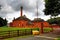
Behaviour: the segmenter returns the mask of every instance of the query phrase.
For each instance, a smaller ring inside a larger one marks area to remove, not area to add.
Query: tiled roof
[[[32,21],[35,22],[40,22],[44,21],[44,20],[40,18],[36,18]]]
[[[32,21],[29,19],[24,15],[24,16],[19,17],[13,20],[13,21],[16,20],[21,20]]]

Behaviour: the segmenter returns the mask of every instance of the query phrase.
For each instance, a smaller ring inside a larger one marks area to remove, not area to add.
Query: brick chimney
[[[23,7],[21,5],[21,12],[20,14],[22,17],[23,13]]]

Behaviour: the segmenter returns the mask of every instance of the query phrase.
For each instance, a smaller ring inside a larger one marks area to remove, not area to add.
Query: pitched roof
[[[13,20],[13,21],[16,20],[20,20],[31,21],[30,19],[29,19],[24,15],[25,16],[21,16]]]
[[[40,18],[36,18],[31,22],[40,22],[44,21],[44,20]]]

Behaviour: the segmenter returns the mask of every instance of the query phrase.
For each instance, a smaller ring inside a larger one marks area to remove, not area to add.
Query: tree
[[[44,14],[46,15],[50,15],[55,17],[59,15],[60,13],[60,0],[45,0],[45,5]]]
[[[48,19],[47,22],[49,22],[51,24],[57,24],[57,22],[56,18],[54,19],[53,17],[52,19]]]
[[[49,19],[46,21],[49,22],[51,24],[56,24],[60,25],[60,17],[55,18]]]
[[[5,27],[7,25],[7,21],[5,17],[4,24]]]
[[[6,26],[7,24],[7,20],[0,17],[0,28],[2,26]]]

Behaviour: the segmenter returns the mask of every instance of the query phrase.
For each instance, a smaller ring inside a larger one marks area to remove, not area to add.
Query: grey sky
[[[36,14],[36,2],[37,0],[0,0],[0,5],[2,5],[2,9],[0,11],[0,17],[7,18],[7,20],[11,21],[14,17],[16,18],[20,16],[20,6],[23,6],[23,14],[27,16],[28,18],[33,19],[37,16],[33,16]],[[39,12],[39,15],[40,13],[39,17],[45,20],[49,19],[49,16],[45,16],[43,12],[44,6],[44,1],[42,0],[38,0],[38,5],[39,9],[38,8]]]

